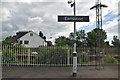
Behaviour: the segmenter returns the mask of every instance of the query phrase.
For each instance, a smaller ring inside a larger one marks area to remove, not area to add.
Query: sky
[[[73,10],[67,2],[69,0],[1,0],[0,5],[0,26],[1,24],[0,40],[2,40],[6,38],[4,37],[11,36],[12,36],[16,34],[16,32],[21,31],[28,31],[32,30],[34,32],[38,34],[40,30],[41,31],[42,31],[45,37],[46,35],[47,39],[47,40],[51,40],[53,43],[56,37],[57,38],[60,36],[64,36],[68,37],[70,33],[74,31],[74,27],[73,22],[58,22],[58,15],[73,15]],[[105,4],[109,7],[102,9],[103,13],[103,28],[107,33],[107,37],[106,41],[110,41],[110,43],[114,35],[118,35],[118,17],[120,17],[120,15],[118,15],[118,4],[119,0],[101,0],[102,5],[103,4]],[[90,10],[91,7],[95,5],[96,0],[76,0],[76,15],[79,16],[89,16],[90,18],[90,22],[77,22],[76,25],[77,23],[76,27],[77,31],[81,30],[85,30],[85,32],[88,32],[92,30],[96,27],[95,24],[96,17],[95,15],[96,11],[93,9],[94,10]],[[51,37],[53,38],[50,38]]]

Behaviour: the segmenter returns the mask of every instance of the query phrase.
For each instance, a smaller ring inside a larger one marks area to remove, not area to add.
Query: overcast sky
[[[17,31],[27,31],[31,30],[38,34],[41,30],[43,33],[47,38],[48,40],[51,36],[52,37],[52,41],[56,38],[60,36],[64,36],[68,37],[69,33],[72,32],[73,32],[73,22],[58,22],[58,15],[73,15],[73,8],[70,7],[67,3],[68,0],[0,0],[2,1],[0,4],[0,24],[2,24],[0,39],[1,40],[8,36],[12,36],[16,34]],[[107,5],[109,7],[103,9],[103,28],[107,33],[107,40],[111,41],[113,36],[114,35],[118,35],[118,1],[120,0],[101,0],[102,3]],[[90,6],[91,8],[94,4],[95,6],[95,0],[76,0],[76,15],[85,16],[90,16],[90,22],[77,22],[77,27],[76,25],[77,30],[79,30],[83,29],[87,32],[88,32],[95,28],[95,10],[90,10]]]

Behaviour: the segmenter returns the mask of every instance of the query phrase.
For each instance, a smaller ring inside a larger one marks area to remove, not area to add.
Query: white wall
[[[34,32],[30,32],[26,34],[17,41],[23,40],[22,41],[22,45],[24,45],[26,47],[35,47],[44,46],[45,44],[45,40],[35,33]],[[24,41],[27,40],[29,41],[29,44],[24,44]],[[30,33],[33,33],[33,36],[30,36]]]

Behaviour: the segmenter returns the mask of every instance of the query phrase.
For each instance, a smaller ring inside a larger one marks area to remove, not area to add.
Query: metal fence
[[[16,45],[1,45],[2,56],[2,60],[1,62],[3,66],[10,65],[8,66],[15,65],[19,65],[23,66],[32,65],[49,66],[67,66],[72,65],[73,61],[72,58],[73,60],[72,52],[73,54],[73,48],[71,47],[65,47],[49,46],[41,46],[37,48],[27,48],[22,46]],[[112,48],[100,49],[102,50],[95,48],[77,48],[77,58],[78,56],[77,61],[78,65],[95,65],[99,63],[100,64],[104,64],[105,62],[104,63],[105,56],[110,56],[110,54],[115,55],[117,55],[117,49]],[[100,50],[99,54],[98,54],[97,50]]]

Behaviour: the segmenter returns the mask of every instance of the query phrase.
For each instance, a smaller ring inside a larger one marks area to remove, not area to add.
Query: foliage
[[[104,42],[107,37],[107,35],[105,31],[102,29],[96,28],[91,31],[87,33],[86,34],[84,30],[80,30],[76,32],[76,39],[77,47],[96,47],[99,45],[97,44],[98,42],[99,41],[101,45],[105,45],[105,42]],[[74,33],[70,33],[68,38],[64,37],[65,36],[60,36],[60,37],[55,39],[56,46],[64,46],[68,45],[69,46],[73,46],[74,42]],[[106,44],[109,46],[107,42]]]
[[[73,40],[74,40],[74,33],[70,33],[69,36],[70,39]]]
[[[11,44],[12,36],[8,36],[10,37],[6,37],[5,40],[2,41],[2,44],[7,45],[11,45],[12,43]]]
[[[19,44],[16,44],[12,45],[2,45],[2,59],[5,64],[14,63],[21,63],[19,62],[24,63],[26,63],[24,62],[26,61],[22,62],[18,60],[18,56],[16,55],[23,54],[27,54],[28,49],[24,47]]]
[[[114,35],[113,38],[112,43],[114,47],[120,47],[120,40],[117,38],[118,37]]]
[[[75,41],[68,38],[66,40],[66,44],[71,47],[73,46],[74,42]]]
[[[80,30],[76,32],[76,36],[78,37],[76,37],[78,41],[83,40],[81,39],[85,39],[86,36],[85,31],[86,30]],[[69,36],[69,38],[73,40],[74,38],[74,33],[70,33]]]
[[[109,49],[110,46],[109,41],[107,41],[104,43],[104,47],[108,47]]]
[[[63,36],[59,36],[61,37],[55,39],[55,45],[58,46],[65,46],[67,45],[72,46],[73,44],[73,40],[70,40],[70,39]]]
[[[2,59],[4,63],[12,63],[16,62],[15,57],[15,55],[14,55],[12,50],[10,49],[4,49],[2,52],[3,56],[2,54]]]
[[[115,58],[111,56],[105,56],[104,58],[104,62],[107,63],[118,63],[118,60]]]
[[[85,45],[83,44],[86,44],[86,37],[85,30],[80,30],[76,32],[76,39],[77,47],[84,47]],[[74,33],[70,33],[69,36],[69,38],[70,40],[74,40]],[[73,43],[72,42],[72,44],[73,44]]]
[[[12,36],[8,36],[10,37],[6,37],[5,40],[2,41],[2,45],[15,46],[22,46],[20,43],[12,42],[13,38]]]
[[[77,31],[76,36],[77,36],[77,40],[82,41],[80,40],[85,40],[86,37],[85,30],[79,30],[81,31]]]
[[[85,63],[89,61],[89,57],[87,53],[78,53],[77,55],[78,59],[78,63],[81,63],[79,64],[84,63]]]
[[[43,34],[40,30],[39,35],[41,37],[43,37]]]
[[[74,63],[73,62],[73,56],[72,51],[73,53],[73,48],[61,47],[54,46],[48,47],[42,46],[38,48],[30,48],[30,52],[35,52],[39,53],[34,55],[34,57],[32,53],[30,57],[31,61],[30,60],[31,64],[67,64],[68,52],[68,48],[70,53],[69,56],[70,64]],[[4,47],[3,45],[2,52],[3,57],[2,59],[4,63],[15,63],[19,64],[17,63],[27,64],[28,62],[28,55],[20,57],[16,56],[18,54],[27,54],[28,52],[28,48],[25,48],[21,46],[15,45],[13,46],[6,46]],[[80,51],[79,53],[77,53],[78,64],[93,64],[97,63],[97,61],[89,60],[90,58],[88,54],[84,52],[81,53]],[[119,59],[117,59],[111,56],[106,56],[103,58],[105,63],[118,63]],[[22,58],[22,62],[21,60]]]
[[[46,36],[43,36],[43,39],[46,40]]]
[[[10,53],[17,54],[23,54],[27,53],[27,51],[28,49],[20,44],[16,43],[17,44],[7,45],[3,45],[3,49],[4,51],[11,50],[12,52]]]
[[[68,45],[69,46],[73,46],[74,42],[74,33],[70,33],[68,38],[64,37],[65,36],[60,36],[60,37],[55,39],[55,43],[57,43],[54,45],[59,46],[64,46]],[[86,39],[86,35],[84,30],[79,30],[81,31],[77,31],[76,34],[77,38],[76,39],[77,47],[84,46],[83,43],[84,43]]]
[[[95,47],[99,45],[97,45],[99,40],[100,40],[100,43],[101,45],[104,44],[104,40],[107,38],[107,34],[106,33],[103,29],[96,28],[94,29],[90,32],[87,33],[87,43],[89,47]]]
[[[62,36],[58,37],[60,38],[55,39],[55,43],[57,44],[54,45],[59,46],[66,46],[66,37]]]
[[[36,61],[40,64],[65,64],[67,61],[67,49],[64,47],[49,47],[49,49],[44,47],[40,47],[40,51],[38,55],[39,56],[35,58],[33,62],[34,64]]]

